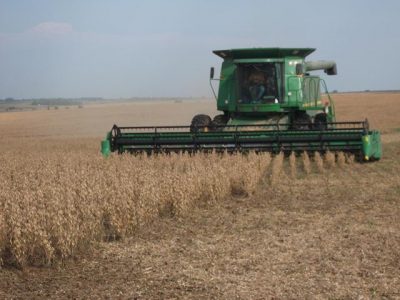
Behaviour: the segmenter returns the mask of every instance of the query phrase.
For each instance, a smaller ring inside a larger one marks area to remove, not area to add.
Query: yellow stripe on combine
[[[322,102],[320,101],[315,102],[317,103],[313,102],[304,103],[302,106],[305,107],[322,106]]]

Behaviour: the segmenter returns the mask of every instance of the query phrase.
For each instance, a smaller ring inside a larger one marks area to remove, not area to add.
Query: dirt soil
[[[280,180],[272,185],[271,169],[266,170],[265,178],[254,195],[248,196],[238,195],[212,206],[199,206],[185,217],[164,216],[138,231],[135,236],[120,241],[97,244],[91,253],[82,254],[64,264],[46,268],[29,267],[22,270],[11,268],[0,269],[0,299],[82,298],[155,299],[304,299],[400,299],[400,132],[400,122],[393,116],[385,118],[387,109],[380,111],[379,106],[373,119],[374,127],[384,130],[384,157],[380,162],[369,164],[348,164],[344,167],[326,168],[322,173],[314,168],[309,175],[304,174],[298,159],[299,170],[296,179],[291,178],[288,163],[284,167]],[[397,116],[400,109],[400,100],[398,95],[390,100],[394,108],[391,112]],[[365,105],[364,98],[351,95],[347,98],[356,97],[361,105]],[[344,109],[339,99],[338,111]],[[367,99],[367,104],[374,101]]]

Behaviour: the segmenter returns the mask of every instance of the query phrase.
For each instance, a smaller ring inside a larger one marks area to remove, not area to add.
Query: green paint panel
[[[242,49],[218,50],[213,52],[224,59],[221,69],[217,102],[217,109],[229,114],[241,113],[258,115],[261,111],[266,114],[279,112],[290,113],[306,108],[312,110],[323,110],[324,106],[320,102],[320,82],[320,77],[311,75],[299,76],[296,73],[296,65],[305,63],[304,58],[316,49],[310,48],[255,48],[251,49]],[[265,95],[260,103],[252,103],[249,98],[248,79],[241,77],[241,70],[252,65],[256,70],[268,65],[273,66],[273,73],[268,75],[275,84],[274,91],[274,95]],[[275,98],[279,101],[279,105],[275,105]],[[332,120],[332,115],[327,117]],[[247,103],[251,105],[241,105]]]
[[[364,160],[368,161],[369,160],[379,160],[382,156],[382,146],[380,134],[378,131],[372,131],[367,135],[363,136],[362,140],[363,150]]]
[[[109,156],[111,152],[110,142],[107,138],[106,140],[101,141],[101,152],[103,155],[103,156],[107,157]]]

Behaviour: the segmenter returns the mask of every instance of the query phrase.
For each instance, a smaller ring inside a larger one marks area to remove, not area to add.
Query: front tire
[[[219,114],[221,115],[216,115],[213,119],[211,125],[211,130],[214,131],[222,131],[224,127],[228,123],[229,119],[229,117],[223,114]]]
[[[296,115],[293,122],[292,127],[295,130],[310,130],[312,126],[312,121],[310,116],[306,113],[303,113]]]
[[[326,113],[318,113],[314,118],[313,129],[318,130],[326,130],[327,128],[327,117]]]
[[[203,114],[199,114],[194,116],[191,122],[190,128],[190,132],[194,133],[195,132],[207,132],[212,122],[211,118],[207,115]]]

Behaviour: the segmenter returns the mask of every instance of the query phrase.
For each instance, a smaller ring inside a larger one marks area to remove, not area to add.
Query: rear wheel
[[[194,116],[191,122],[190,128],[190,132],[204,132],[208,131],[212,121],[210,117],[208,115],[200,114]]]
[[[224,127],[227,123],[229,121],[229,117],[223,114],[219,114],[221,115],[216,115],[213,119],[211,125],[211,130],[214,131],[222,131]]]

